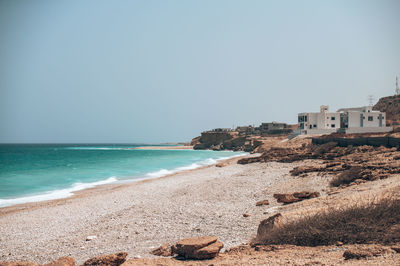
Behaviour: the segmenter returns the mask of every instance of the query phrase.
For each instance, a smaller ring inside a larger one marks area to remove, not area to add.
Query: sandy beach
[[[0,209],[0,260],[28,260],[40,263],[45,263],[62,256],[73,256],[79,264],[94,256],[121,251],[127,251],[130,257],[152,257],[149,253],[152,249],[167,242],[172,243],[182,238],[206,235],[217,235],[227,248],[247,243],[256,230],[260,220],[273,212],[277,205],[272,199],[273,193],[292,188],[293,190],[304,189],[317,185],[303,181],[295,182],[298,178],[290,176],[289,172],[296,164],[271,163],[242,165],[235,164],[237,159],[227,160],[228,165],[224,167],[210,166],[171,175],[166,177],[121,185],[109,185],[83,191],[72,197],[64,199],[13,206]],[[256,207],[255,202],[268,198],[272,204],[264,207]],[[87,236],[97,236],[92,241],[86,241]],[[243,217],[244,212],[251,215],[247,218]]]
[[[142,147],[137,147],[131,149],[140,150],[192,150],[193,148],[193,146],[140,146]]]

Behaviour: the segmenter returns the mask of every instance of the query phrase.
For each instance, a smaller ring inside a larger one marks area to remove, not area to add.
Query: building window
[[[312,129],[312,125],[310,123],[309,128]]]
[[[317,128],[317,125],[315,124],[312,126],[315,128]]]
[[[368,116],[368,121],[373,121],[373,116]]]
[[[307,116],[304,117],[304,122],[307,122]]]
[[[331,117],[331,120],[335,120],[335,117]]]
[[[335,128],[335,124],[331,124],[331,127],[334,128]]]

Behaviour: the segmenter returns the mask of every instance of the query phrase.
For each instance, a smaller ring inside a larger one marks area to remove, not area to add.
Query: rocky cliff
[[[243,136],[239,136],[237,132],[231,131],[233,132],[203,132],[200,136],[193,139],[191,143],[194,147],[194,149],[201,150],[201,149],[224,150],[245,151],[249,152],[252,151],[262,143],[254,137]]]
[[[387,124],[394,125],[400,125],[400,95],[393,95],[395,96],[391,96],[380,98],[376,105],[372,108],[375,110],[378,110],[386,113]]]

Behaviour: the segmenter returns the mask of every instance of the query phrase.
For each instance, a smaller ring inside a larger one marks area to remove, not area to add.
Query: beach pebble
[[[93,235],[92,236],[88,236],[86,239],[86,241],[90,241],[95,239],[98,237]]]

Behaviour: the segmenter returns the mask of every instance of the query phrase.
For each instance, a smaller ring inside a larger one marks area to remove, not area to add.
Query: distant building
[[[299,113],[298,116],[299,129],[301,134],[327,134],[335,132],[352,133],[369,133],[388,132],[392,130],[392,127],[386,127],[386,116],[384,112],[374,111],[370,106],[355,108],[344,108],[340,109],[336,112],[329,112],[328,106],[320,106],[320,112],[306,113]]]
[[[272,122],[268,123],[262,123],[260,126],[256,127],[250,125],[248,126],[240,126],[236,128],[236,130],[241,136],[246,135],[253,135],[260,136],[267,135],[288,134],[292,132],[293,130],[285,123]]]
[[[230,128],[217,128],[213,129],[205,132],[229,132],[234,131]]]

